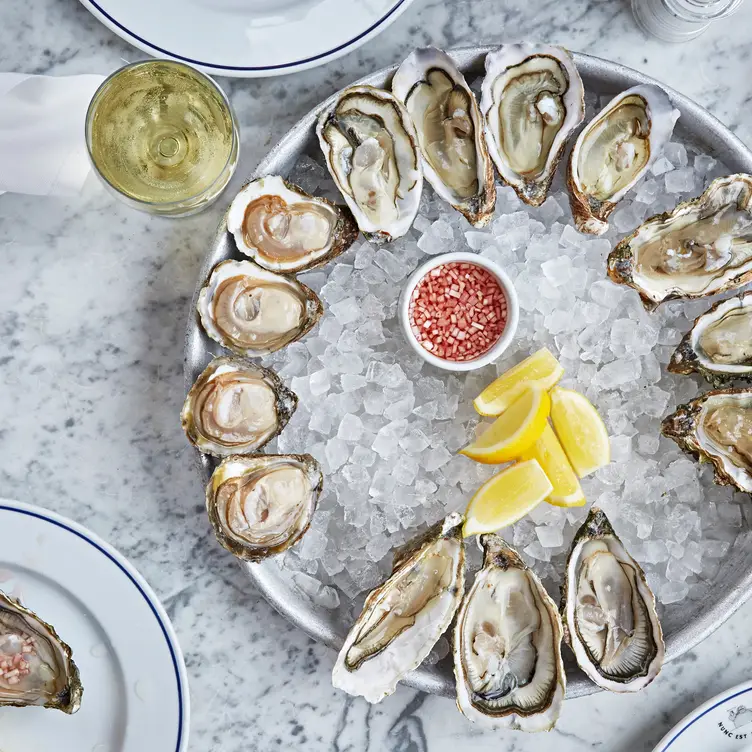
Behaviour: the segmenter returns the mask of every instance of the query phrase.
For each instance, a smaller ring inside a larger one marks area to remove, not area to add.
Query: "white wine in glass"
[[[239,144],[237,128],[232,110],[224,93],[209,77],[189,66],[174,61],[152,60],[130,64],[117,71],[104,81],[93,97],[87,114],[86,131],[88,149],[94,167],[107,186],[133,206],[151,213],[178,216],[197,212],[216,199],[229,181],[237,163]]]

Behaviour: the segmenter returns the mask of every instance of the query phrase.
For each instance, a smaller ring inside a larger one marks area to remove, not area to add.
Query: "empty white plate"
[[[752,752],[752,682],[746,682],[730,689],[711,699],[688,715],[667,734],[656,747],[654,752]]]
[[[413,0],[80,0],[92,13],[119,36],[151,55],[177,59],[218,75],[246,77],[273,76],[311,68],[346,54],[379,33],[402,13]]]
[[[43,708],[0,708],[0,744],[3,752],[29,752],[33,750],[54,750],[58,752],[186,752],[188,740],[189,706],[188,686],[183,658],[169,619],[148,584],[118,552],[78,524],[41,508],[0,499],[0,529],[3,533],[3,544],[0,550],[0,587],[54,626],[61,638],[71,646],[84,688],[81,708],[74,716]]]

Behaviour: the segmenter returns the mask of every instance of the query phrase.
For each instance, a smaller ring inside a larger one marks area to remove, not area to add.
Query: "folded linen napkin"
[[[74,195],[82,189],[90,169],[85,140],[85,119],[89,101],[105,77],[92,74],[60,77],[29,75],[17,73],[0,73],[0,193],[13,192],[37,195]]]

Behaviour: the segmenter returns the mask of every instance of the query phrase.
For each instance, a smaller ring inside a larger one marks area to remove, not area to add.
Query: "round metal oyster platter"
[[[693,647],[726,620],[752,593],[752,547],[734,546],[703,598],[672,603],[664,607],[662,621],[666,644],[666,661],[675,658]],[[258,563],[244,563],[247,572],[271,605],[314,639],[338,650],[350,625],[341,620],[341,614],[313,603],[292,583],[291,574],[273,559]],[[752,153],[724,126],[704,109],[677,92],[667,89],[674,106],[682,113],[676,138],[700,145],[708,153],[723,161],[731,172],[752,172]],[[184,372],[187,391],[214,355],[223,354],[221,348],[210,340],[202,330],[195,313],[195,305],[200,289],[216,264],[227,259],[240,258],[224,219],[201,268],[187,327]],[[318,113],[336,99],[337,93],[299,121],[270,152],[252,177],[273,174],[288,175],[302,155],[317,150],[315,126]],[[639,84],[658,83],[648,77],[618,64],[575,52],[574,59],[587,91],[612,95]],[[405,683],[417,689],[446,696],[454,696],[455,682],[450,658],[433,665],[420,667],[408,676]],[[449,53],[468,79],[482,75],[485,57],[492,47],[455,49]],[[567,655],[567,697],[574,697],[592,693],[596,688]],[[396,66],[373,73],[359,82],[379,87],[388,86]],[[215,463],[209,457],[197,454],[203,480],[207,483]]]

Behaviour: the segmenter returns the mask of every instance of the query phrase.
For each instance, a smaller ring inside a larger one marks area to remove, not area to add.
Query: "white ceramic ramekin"
[[[519,305],[516,291],[511,281],[499,265],[474,253],[466,252],[454,252],[433,257],[417,269],[408,279],[402,292],[399,304],[399,316],[405,337],[415,352],[427,362],[439,368],[450,371],[468,371],[480,368],[497,359],[511,343],[517,328],[519,316]],[[440,358],[432,354],[419,343],[412,331],[409,318],[409,306],[412,295],[419,282],[435,267],[456,262],[470,263],[489,271],[498,282],[507,300],[507,318],[505,328],[496,343],[486,352],[474,359],[466,361],[453,361]]]

